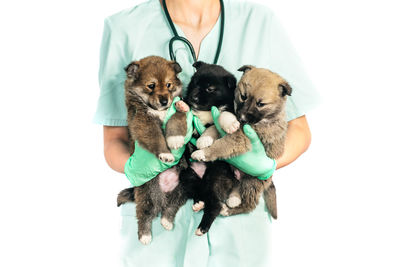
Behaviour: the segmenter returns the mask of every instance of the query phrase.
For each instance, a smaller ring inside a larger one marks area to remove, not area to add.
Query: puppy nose
[[[192,102],[198,102],[199,98],[197,95],[192,95],[191,98]]]
[[[166,106],[168,103],[168,98],[164,97],[165,96],[160,96],[159,99],[159,101],[162,106]]]
[[[239,119],[239,121],[242,125],[243,124],[247,123],[247,119],[245,115],[241,115]]]

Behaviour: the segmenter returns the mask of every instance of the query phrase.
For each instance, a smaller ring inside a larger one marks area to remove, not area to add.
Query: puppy
[[[188,86],[187,95],[185,99],[187,103],[191,106],[193,114],[196,115],[207,128],[206,130],[197,141],[196,146],[200,148],[210,146],[214,140],[218,139],[218,132],[213,124],[213,119],[210,111],[212,106],[216,106],[221,111],[226,111],[233,112],[233,108],[234,90],[236,86],[236,78],[221,66],[213,64],[209,64],[199,61],[192,65],[196,68],[196,72],[193,76]]]
[[[291,95],[292,90],[288,83],[279,75],[268,70],[246,65],[238,69],[244,73],[235,91],[235,100],[234,102],[236,115],[241,124],[249,124],[257,133],[263,145],[268,156],[275,159],[282,155],[284,148],[287,126],[285,111],[285,106],[287,95]],[[260,195],[264,192],[264,197],[268,209],[273,218],[277,219],[276,196],[275,187],[270,177],[267,181],[263,181],[239,171],[238,171],[240,183],[229,195],[236,195],[236,199],[239,198],[236,202],[236,207],[230,207],[224,204],[221,214],[227,216],[242,213],[246,213],[252,211],[257,206]],[[212,145],[192,153],[192,158],[199,161],[213,161],[219,159],[225,159],[242,154],[251,150],[251,145],[242,128],[215,141]],[[222,113],[219,119],[223,120]]]
[[[188,86],[185,102],[190,106],[194,115],[196,115],[207,128],[204,132],[197,140],[196,144],[199,149],[206,148],[219,138],[219,134],[214,125],[210,110],[212,106],[216,106],[221,112],[225,112],[232,114],[234,107],[234,92],[236,85],[236,78],[222,67],[217,65],[204,63],[199,61],[192,65],[197,69]],[[226,189],[239,185],[239,181],[235,177],[234,172],[228,163],[221,161],[215,161],[207,163],[193,162],[189,168],[181,172],[180,181],[184,186],[188,197],[194,199],[193,211],[200,211],[204,206],[204,214],[200,224],[196,232],[197,235],[201,235],[207,232],[211,225],[222,209],[222,199],[227,199],[230,191]],[[234,130],[235,125],[226,125]],[[237,129],[241,124],[237,122]],[[214,183],[216,179],[220,183]]]
[[[177,112],[168,120],[164,137],[162,126],[167,110],[171,106],[173,98],[181,94],[182,86],[181,82],[176,75],[182,70],[178,63],[155,56],[149,56],[138,61],[130,63],[125,69],[127,76],[125,83],[125,97],[128,116],[128,127],[131,139],[131,149],[136,140],[140,146],[152,153],[164,162],[174,162],[174,157],[169,149],[176,149],[184,146],[184,137],[187,131],[186,116],[185,112]],[[163,172],[148,182],[138,187],[125,189],[119,193],[117,201],[118,206],[129,201],[136,201],[136,214],[138,221],[138,239],[144,244],[151,243],[151,222],[161,212],[161,223],[165,229],[169,230],[173,229],[173,221],[178,210],[187,200],[182,187],[179,183],[179,173],[181,169],[187,167],[183,158],[177,165]]]

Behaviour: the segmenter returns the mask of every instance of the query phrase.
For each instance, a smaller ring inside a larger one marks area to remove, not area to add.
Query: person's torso
[[[252,65],[268,68],[268,38],[267,29],[271,12],[267,7],[252,2],[233,0],[224,0],[225,18],[223,39],[221,51],[217,63],[235,75],[238,80],[242,73],[236,70],[244,65]],[[170,59],[169,50],[169,42],[173,35],[159,0],[150,0],[136,6],[117,13],[109,17],[112,23],[124,37],[124,43],[120,45],[127,63],[137,60],[147,56],[155,55]],[[192,67],[193,59],[188,47],[182,41],[174,41],[173,50],[177,60],[183,70],[179,75],[185,90],[195,69]],[[204,38],[201,43],[198,60],[209,63],[213,63],[220,35],[221,15],[212,29]],[[185,37],[183,31],[175,24],[179,35]]]

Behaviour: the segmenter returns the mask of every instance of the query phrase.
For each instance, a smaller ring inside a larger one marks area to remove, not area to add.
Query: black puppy
[[[226,111],[232,112],[234,109],[234,91],[236,87],[236,78],[222,67],[218,65],[209,64],[199,61],[192,65],[197,69],[190,81],[184,101],[191,107],[193,114],[197,116],[206,127],[206,131],[197,139],[196,145],[198,149],[204,148],[210,146],[219,136],[218,132],[213,124],[212,116],[210,111],[212,106],[216,106],[221,112]],[[235,177],[234,171],[230,165],[223,161],[216,161],[205,163],[195,162],[191,163],[191,166],[180,173],[180,182],[183,186],[189,198],[194,198],[193,211],[200,211],[204,206],[204,214],[200,224],[196,232],[197,235],[202,235],[208,231],[216,217],[219,215],[223,204],[229,196],[230,190],[226,190],[239,184],[239,182]],[[190,154],[194,147],[188,150]]]

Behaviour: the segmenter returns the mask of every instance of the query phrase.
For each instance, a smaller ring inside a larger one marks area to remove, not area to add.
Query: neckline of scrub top
[[[214,40],[218,43],[219,39],[220,28],[221,18],[221,11],[216,22],[211,29],[203,38],[200,43],[199,50],[197,57],[197,61],[203,61],[210,64],[214,64],[215,53],[216,55],[217,44],[215,45],[215,49],[205,49],[205,47],[210,47],[209,39]],[[163,7],[159,0],[154,0],[158,5],[160,12],[164,15],[165,22],[168,28],[171,32],[171,38],[174,37],[163,9]],[[180,26],[173,22],[174,25],[178,33],[178,35],[183,37],[189,40]],[[190,55],[190,50],[188,46],[184,45],[185,48]],[[226,22],[226,10],[225,12],[225,24]],[[215,33],[219,35],[216,37],[214,37]],[[214,38],[211,38],[212,35]]]

